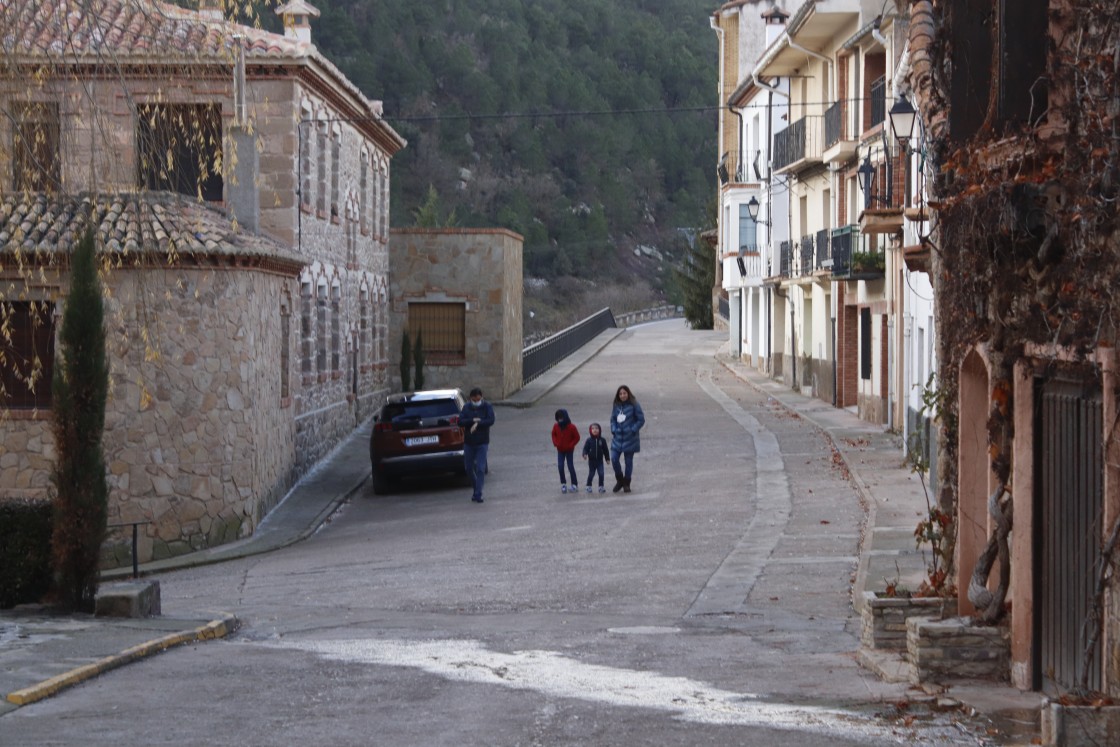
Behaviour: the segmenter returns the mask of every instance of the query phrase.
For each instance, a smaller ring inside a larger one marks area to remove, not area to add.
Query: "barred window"
[[[15,191],[54,192],[60,188],[60,168],[59,105],[55,103],[34,103],[22,106],[13,111],[14,125],[12,159]]]
[[[327,131],[325,123],[320,123],[317,129],[316,149],[317,167],[317,191],[316,208],[320,215],[325,215],[327,206],[326,202],[327,180],[327,160],[328,156],[327,143]]]
[[[325,373],[327,361],[326,355],[327,323],[326,315],[327,311],[328,290],[325,284],[318,286],[317,311],[317,332],[316,369],[318,373]]]
[[[0,406],[12,409],[50,409],[51,395],[54,355],[54,304],[48,301],[15,301],[0,304]]]
[[[340,217],[339,198],[340,162],[341,146],[341,133],[335,132],[331,140],[331,198],[330,211],[332,217]]]
[[[340,287],[336,285],[331,288],[331,370],[335,372],[340,371],[340,347],[341,343],[340,326],[341,317],[340,304]]]
[[[288,301],[282,301],[280,311],[281,331],[280,370],[281,398],[285,399],[290,396],[289,378],[290,374],[290,333],[291,327],[290,322],[291,312]]]
[[[371,360],[365,360],[372,357],[372,345],[370,340],[369,295],[368,289],[363,288],[360,293],[360,313],[358,343],[359,355],[365,357],[360,361],[364,365],[374,362]]]
[[[437,365],[458,364],[465,364],[465,303],[433,303],[419,302],[408,304],[408,333],[414,342],[418,334],[422,334],[422,345],[427,362]]]
[[[314,338],[312,308],[312,291],[310,282],[304,282],[301,286],[301,372],[306,375],[312,373],[312,362]]]
[[[171,191],[209,201],[221,201],[223,196],[221,106],[217,104],[144,104],[137,108],[137,141],[139,186],[147,189]]]

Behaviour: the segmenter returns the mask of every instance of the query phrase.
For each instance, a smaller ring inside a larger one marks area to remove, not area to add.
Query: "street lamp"
[[[871,192],[873,186],[875,175],[875,170],[870,161],[869,156],[866,156],[864,161],[857,170],[857,179],[860,187],[864,194],[865,200],[865,209],[870,207],[872,197]]]
[[[746,205],[748,216],[756,223],[763,225],[770,226],[770,221],[763,222],[758,220],[760,204],[756,196],[752,195],[752,196]]]
[[[905,96],[900,95],[898,99],[889,112],[891,127],[896,139],[904,151],[909,152],[909,142],[912,136],[917,113]]]

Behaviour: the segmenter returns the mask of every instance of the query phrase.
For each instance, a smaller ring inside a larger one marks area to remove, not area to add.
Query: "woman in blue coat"
[[[644,412],[628,386],[623,385],[618,388],[614,400],[610,424],[612,438],[611,449],[611,462],[617,480],[612,492],[631,492],[631,479],[634,454],[640,451],[640,442],[639,431],[645,424]],[[624,466],[619,461],[623,458]]]

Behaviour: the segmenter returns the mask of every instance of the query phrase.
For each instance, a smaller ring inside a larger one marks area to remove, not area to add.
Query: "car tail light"
[[[391,432],[393,429],[391,423],[377,423],[374,428],[375,432]]]
[[[459,415],[451,415],[448,419],[449,424],[453,425],[457,425],[459,421]]]

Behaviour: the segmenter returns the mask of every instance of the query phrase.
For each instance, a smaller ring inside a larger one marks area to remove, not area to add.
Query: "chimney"
[[[291,0],[285,4],[277,8],[275,12],[282,17],[285,37],[293,38],[306,43],[311,43],[310,17],[320,17],[320,11],[316,8],[303,0]]]
[[[768,11],[762,14],[765,24],[765,46],[768,48],[782,33],[785,29],[785,24],[789,18],[789,14],[785,13],[775,6]]]
[[[251,128],[243,123],[236,123],[229,128],[234,150],[229,177],[226,181],[227,195],[231,212],[242,229],[254,234],[259,233],[260,225],[259,156],[256,135]]]

